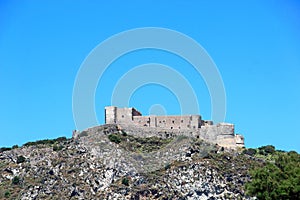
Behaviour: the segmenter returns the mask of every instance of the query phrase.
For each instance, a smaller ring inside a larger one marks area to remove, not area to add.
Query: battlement
[[[234,125],[227,123],[219,123],[214,125],[212,121],[208,121],[202,120],[200,115],[169,116],[157,116],[153,115],[147,116],[143,116],[139,111],[134,108],[120,108],[113,106],[105,107],[105,124],[120,124],[123,128],[133,130],[132,134],[139,134],[142,136],[152,136],[156,133],[164,133],[166,137],[174,135],[184,135],[191,136],[204,139],[209,142],[216,143],[222,146],[231,148],[244,147],[244,136],[234,133]]]

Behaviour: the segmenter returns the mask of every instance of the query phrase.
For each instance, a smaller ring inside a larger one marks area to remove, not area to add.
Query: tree
[[[296,152],[293,151],[288,153],[284,152],[277,152],[277,156],[274,163],[267,163],[264,167],[255,169],[250,172],[251,173],[252,181],[246,184],[246,190],[249,195],[253,195],[262,200],[277,199],[282,199],[286,200],[291,199],[300,199],[300,155]]]

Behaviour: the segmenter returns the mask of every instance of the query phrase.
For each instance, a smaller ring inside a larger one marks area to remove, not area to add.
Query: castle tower
[[[120,108],[113,106],[107,106],[109,107],[105,107],[105,124],[114,124],[118,123],[125,124],[129,124],[133,123],[133,116],[141,116],[141,113],[135,109],[133,108]]]
[[[117,107],[113,106],[107,106],[109,107],[105,107],[105,124],[115,124],[117,121]]]

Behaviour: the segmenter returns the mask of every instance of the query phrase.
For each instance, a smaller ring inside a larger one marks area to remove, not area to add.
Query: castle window
[[[173,129],[173,127],[170,128]]]
[[[161,121],[158,122],[161,123]]]
[[[190,128],[190,125],[188,123],[187,127]]]
[[[197,127],[193,126],[194,129]]]
[[[181,120],[181,123],[183,123],[183,120]]]
[[[172,123],[174,124],[175,122],[173,119]]]
[[[122,115],[122,118],[124,118],[124,115]]]

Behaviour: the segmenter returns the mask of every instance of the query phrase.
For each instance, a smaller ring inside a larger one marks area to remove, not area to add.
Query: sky
[[[73,130],[77,128],[73,115],[73,97],[74,85],[83,63],[94,49],[112,36],[132,29],[148,27],[157,27],[176,31],[191,38],[203,47],[215,64],[222,79],[226,95],[226,122],[235,123],[235,131],[244,135],[246,147],[256,147],[271,144],[277,148],[288,151],[293,150],[300,152],[300,130],[299,126],[300,96],[300,2],[295,0],[278,1],[200,1],[196,0],[186,1],[119,1],[113,0],[108,2],[100,1],[18,1],[0,0],[0,126],[0,146],[21,145],[29,141],[63,136],[71,137]],[[141,49],[121,56],[109,65],[99,79],[94,94],[94,107],[99,125],[104,123],[104,106],[111,105],[114,89],[122,79],[138,66],[149,63],[158,63],[168,67],[186,79],[196,95],[199,110],[194,113],[182,113],[180,105],[182,100],[166,86],[152,83],[141,85],[131,93],[127,106],[135,107],[144,114],[167,114],[171,115],[188,114],[201,114],[202,118],[208,120],[212,118],[212,105],[211,96],[204,78],[183,58],[170,52],[154,49]],[[151,75],[146,73],[134,78],[142,81]],[[100,60],[105,58],[106,54],[98,55]],[[112,53],[119,46],[111,48]],[[182,88],[183,92],[190,88]],[[166,74],[166,80],[171,78]],[[84,94],[81,99],[84,103]]]

